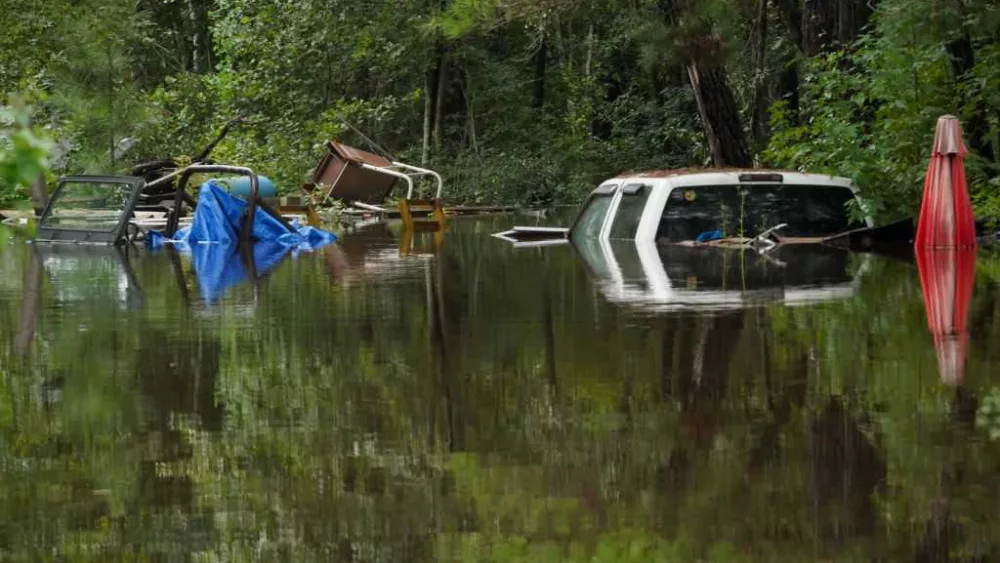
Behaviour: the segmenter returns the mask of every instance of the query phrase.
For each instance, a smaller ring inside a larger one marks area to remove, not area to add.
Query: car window
[[[789,224],[779,232],[786,236],[811,237],[835,234],[859,225],[853,225],[849,218],[846,205],[854,198],[853,192],[845,187],[836,187],[799,185],[754,187],[749,189],[748,223],[754,235],[781,223]]]
[[[634,239],[643,212],[651,191],[650,186],[641,184],[632,184],[622,187],[622,197],[617,208],[611,228],[609,238],[614,239]]]
[[[571,239],[592,238],[598,238],[614,196],[614,186],[610,190],[606,190],[602,192],[595,192],[588,201],[578,217],[577,221],[573,228],[571,235]]]
[[[127,183],[97,182],[66,182],[59,190],[51,203],[48,213],[42,218],[40,226],[46,228],[88,230],[98,232],[112,232],[117,228],[134,190],[134,186]]]
[[[678,241],[695,240],[701,235],[718,231],[723,236],[737,236],[742,229],[739,220],[740,216],[741,200],[737,186],[702,186],[690,188],[675,188],[669,193],[657,233],[657,240]]]
[[[675,189],[669,194],[657,233],[657,240],[674,242],[718,237],[751,237],[783,223],[788,225],[779,231],[785,237],[813,237],[835,234],[857,226],[850,222],[846,205],[854,197],[852,191],[845,187],[794,185],[730,185],[726,186],[701,186]]]

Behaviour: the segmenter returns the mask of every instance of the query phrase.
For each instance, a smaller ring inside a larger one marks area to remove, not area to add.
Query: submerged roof
[[[621,172],[610,180],[618,180],[630,178],[653,178],[658,179],[675,178],[685,176],[710,175],[755,174],[780,174],[788,179],[789,176],[794,177],[816,179],[834,180],[838,183],[850,183],[849,179],[832,175],[812,173],[790,170],[762,168],[741,168],[687,167],[689,168],[648,170],[644,171],[633,170]]]

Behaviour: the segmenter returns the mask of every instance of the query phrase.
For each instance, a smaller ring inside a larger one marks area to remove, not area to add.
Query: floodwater
[[[4,233],[0,252],[0,561],[857,561],[986,561],[1000,555],[1000,349],[998,339],[1000,258],[983,248],[974,262],[952,256],[934,262],[788,248],[765,258],[752,253],[611,245],[514,247],[489,235],[528,218],[455,219],[437,256],[400,256],[397,235],[385,226],[367,227],[316,253],[287,258],[257,281],[211,288],[188,256],[33,246]],[[972,299],[949,303],[949,290],[967,285]],[[427,252],[430,241],[420,237],[413,250]]]

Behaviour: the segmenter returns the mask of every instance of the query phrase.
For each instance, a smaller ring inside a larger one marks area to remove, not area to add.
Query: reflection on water
[[[933,275],[923,262],[845,254],[835,249],[783,249],[767,257],[731,251],[625,246],[514,248],[490,236],[510,221],[455,219],[439,256],[399,256],[398,239],[386,227],[372,226],[320,251],[287,258],[256,281],[227,286],[214,303],[206,303],[191,258],[167,253],[91,253],[11,242],[0,249],[0,310],[6,335],[0,351],[0,560],[315,561],[468,561],[987,560],[1000,550],[994,492],[999,484],[1000,389],[993,376],[1000,364],[995,319],[1000,318],[996,254],[981,249],[967,318],[940,330],[964,334],[964,379],[939,366],[920,277]],[[944,267],[934,279],[953,280]]]
[[[786,305],[807,304],[851,297],[868,260],[867,256],[853,255],[841,249],[818,245],[789,245],[764,253],[748,248],[722,248],[699,246],[658,245],[654,243],[612,242],[591,239],[577,244],[580,255],[589,268],[607,300],[647,312],[658,312],[687,309],[700,310],[737,308],[772,303],[781,303]]]

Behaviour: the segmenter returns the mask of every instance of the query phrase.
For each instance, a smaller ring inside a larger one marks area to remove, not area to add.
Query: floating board
[[[529,246],[544,246],[564,244],[568,242],[568,228],[525,226],[516,226],[510,230],[494,234],[493,236],[512,243],[516,246],[520,247]]]

